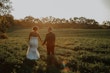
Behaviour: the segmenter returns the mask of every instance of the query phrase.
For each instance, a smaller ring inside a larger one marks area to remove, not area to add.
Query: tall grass
[[[110,73],[110,30],[102,29],[62,29],[55,29],[54,31],[56,35],[56,39],[55,54],[55,58],[53,59],[52,57],[49,58],[46,54],[46,47],[42,47],[41,44],[42,43],[39,43],[39,47],[38,49],[40,53],[41,58],[39,60],[35,61],[31,61],[26,59],[26,53],[28,46],[28,41],[27,43],[29,32],[30,34],[31,29],[21,29],[23,30],[18,30],[11,32],[8,33],[9,37],[8,39],[0,39],[0,73]],[[39,32],[43,40],[44,40],[47,30],[45,29],[40,29]],[[53,64],[51,65],[50,65],[47,63],[54,59]]]

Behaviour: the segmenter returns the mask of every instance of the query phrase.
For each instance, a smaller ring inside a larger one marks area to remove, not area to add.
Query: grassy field
[[[28,49],[28,43],[27,43],[29,32],[30,34],[31,29],[23,29],[14,31],[8,33],[9,38],[7,39],[0,39],[0,73],[110,73],[110,30],[108,29],[55,29],[54,31],[56,35],[56,40],[55,53],[55,57],[48,57],[46,54],[46,48],[41,46],[41,43],[39,43],[39,50],[41,58],[37,61],[32,61],[28,60],[25,58],[27,49]],[[44,41],[45,35],[47,32],[47,30],[45,29],[40,29],[39,31],[42,39],[43,39]]]

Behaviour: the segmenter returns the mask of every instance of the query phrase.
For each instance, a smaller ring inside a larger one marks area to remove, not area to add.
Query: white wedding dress
[[[40,57],[38,50],[38,37],[31,37],[29,43],[29,47],[28,48],[26,57],[31,60],[38,60]]]

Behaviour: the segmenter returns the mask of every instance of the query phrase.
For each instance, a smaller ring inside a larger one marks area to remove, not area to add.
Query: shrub
[[[7,37],[6,33],[2,33],[4,34],[0,34],[0,39],[8,39],[8,35]]]

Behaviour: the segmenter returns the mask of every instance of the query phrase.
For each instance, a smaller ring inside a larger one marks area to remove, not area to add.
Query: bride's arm
[[[38,37],[40,40],[42,44],[42,41],[40,35],[38,33]]]
[[[31,33],[31,31],[28,38],[28,43],[30,41]]]

